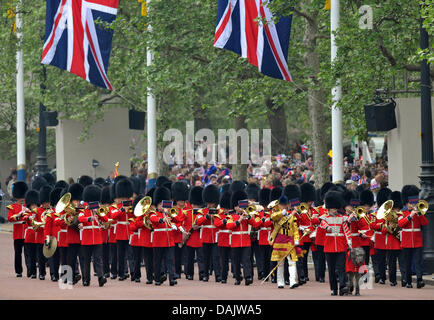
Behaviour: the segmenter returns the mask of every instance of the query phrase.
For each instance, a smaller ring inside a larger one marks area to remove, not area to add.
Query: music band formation
[[[294,289],[309,281],[308,254],[312,253],[315,280],[324,283],[326,266],[332,295],[360,294],[359,279],[366,272],[371,257],[376,283],[385,284],[387,269],[390,285],[397,286],[397,261],[400,268],[402,287],[412,288],[412,262],[417,276],[417,288],[423,288],[421,260],[423,247],[421,226],[429,224],[425,214],[429,205],[418,198],[419,190],[415,185],[405,185],[400,192],[381,188],[374,203],[374,194],[369,189],[359,193],[346,189],[343,185],[327,183],[317,190],[311,183],[295,184],[269,189],[239,181],[220,187],[213,185],[191,187],[183,181],[171,182],[165,177],[159,177],[155,186],[144,195],[139,193],[132,179],[119,175],[111,185],[96,184],[89,176],[81,176],[77,183],[69,185],[61,180],[52,186],[32,184],[31,188],[24,182],[14,182],[12,192],[16,202],[8,207],[8,221],[12,223],[15,254],[15,274],[22,278],[22,252],[24,248],[27,277],[35,279],[39,268],[39,279],[45,280],[47,261],[52,281],[66,281],[60,272],[60,266],[69,266],[74,275],[69,284],[74,285],[82,280],[82,286],[89,286],[91,279],[91,262],[100,287],[105,285],[108,278],[122,281],[131,276],[131,281],[140,282],[142,261],[144,260],[147,284],[160,285],[168,280],[169,286],[174,286],[183,272],[187,280],[195,280],[195,263],[198,267],[198,280],[208,282],[213,275],[215,282],[226,284],[231,271],[237,285],[250,285],[256,276],[259,281],[276,283],[278,288],[288,287]]]

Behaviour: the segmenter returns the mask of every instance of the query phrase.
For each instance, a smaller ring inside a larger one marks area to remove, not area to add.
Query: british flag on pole
[[[232,51],[245,58],[252,64],[258,67],[261,73],[271,77],[288,81],[292,81],[287,62],[292,16],[281,17],[278,23],[274,24],[272,21],[273,16],[267,5],[270,0],[218,0],[217,25],[215,33],[214,46]],[[268,23],[257,22],[257,17]]]
[[[41,63],[55,66],[73,73],[95,85],[112,90],[114,90],[107,76],[107,72],[108,68],[111,49],[113,32],[94,22],[99,19],[102,22],[111,23],[116,17],[119,0],[47,0],[46,6],[46,24],[45,41],[42,54]]]

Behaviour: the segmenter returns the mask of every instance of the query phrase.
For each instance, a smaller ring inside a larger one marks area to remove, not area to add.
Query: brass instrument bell
[[[138,202],[134,210],[134,215],[137,217],[139,217],[149,212],[150,209],[152,204],[152,198],[148,196],[145,196]]]
[[[417,210],[419,211],[421,215],[425,215],[429,208],[429,205],[427,201],[423,200],[419,200],[419,201],[416,205]]]

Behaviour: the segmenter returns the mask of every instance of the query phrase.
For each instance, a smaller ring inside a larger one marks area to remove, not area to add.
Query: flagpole
[[[342,132],[342,113],[341,109],[337,107],[337,105],[341,99],[342,95],[341,81],[338,78],[337,85],[332,90],[332,99],[333,103],[332,108],[332,174],[333,182],[343,181],[343,155]],[[331,0],[331,12],[330,16],[331,22],[331,56],[332,68],[337,55],[338,46],[336,45],[334,32],[339,28],[339,11],[340,9],[339,0]]]
[[[16,85],[17,105],[17,170],[17,181],[26,181],[26,167],[25,144],[25,116],[24,93],[24,81],[23,58],[23,50],[20,48],[22,39],[22,23],[21,18],[20,7],[21,1],[18,1],[16,17],[16,25],[17,43],[18,47],[16,56],[17,60],[17,81]]]
[[[147,144],[148,174],[148,190],[152,188],[156,182],[157,174],[157,163],[156,124],[156,101],[154,96],[151,91],[150,86],[147,89]],[[148,67],[152,65],[153,56],[151,50],[147,47],[147,65]],[[148,30],[151,31],[152,29],[150,25],[148,25]],[[147,0],[147,8],[150,1],[152,0]]]

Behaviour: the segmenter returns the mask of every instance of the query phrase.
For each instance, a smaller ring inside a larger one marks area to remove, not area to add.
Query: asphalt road
[[[184,278],[178,280],[178,285],[170,287],[167,280],[162,286],[146,285],[144,278],[145,270],[143,269],[141,283],[132,282],[128,279],[124,281],[113,280],[109,279],[104,287],[99,287],[96,278],[92,278],[90,287],[83,287],[81,281],[70,289],[61,289],[57,282],[51,282],[49,276],[44,280],[25,278],[16,278],[13,265],[13,242],[11,233],[0,232],[0,300],[7,300],[152,300],[277,300],[434,300],[434,286],[428,284],[422,289],[416,289],[415,284],[413,289],[402,288],[401,286],[391,287],[387,281],[385,285],[374,284],[372,289],[362,289],[360,296],[348,296],[340,297],[330,296],[329,282],[323,283],[311,281],[304,285],[292,290],[287,287],[283,289],[277,289],[277,285],[267,282],[262,285],[256,278],[252,285],[248,286],[243,285],[233,286],[233,279],[229,280],[227,284],[215,283],[212,277],[208,283],[201,282],[197,280],[189,281]],[[313,269],[310,274],[313,278]]]

